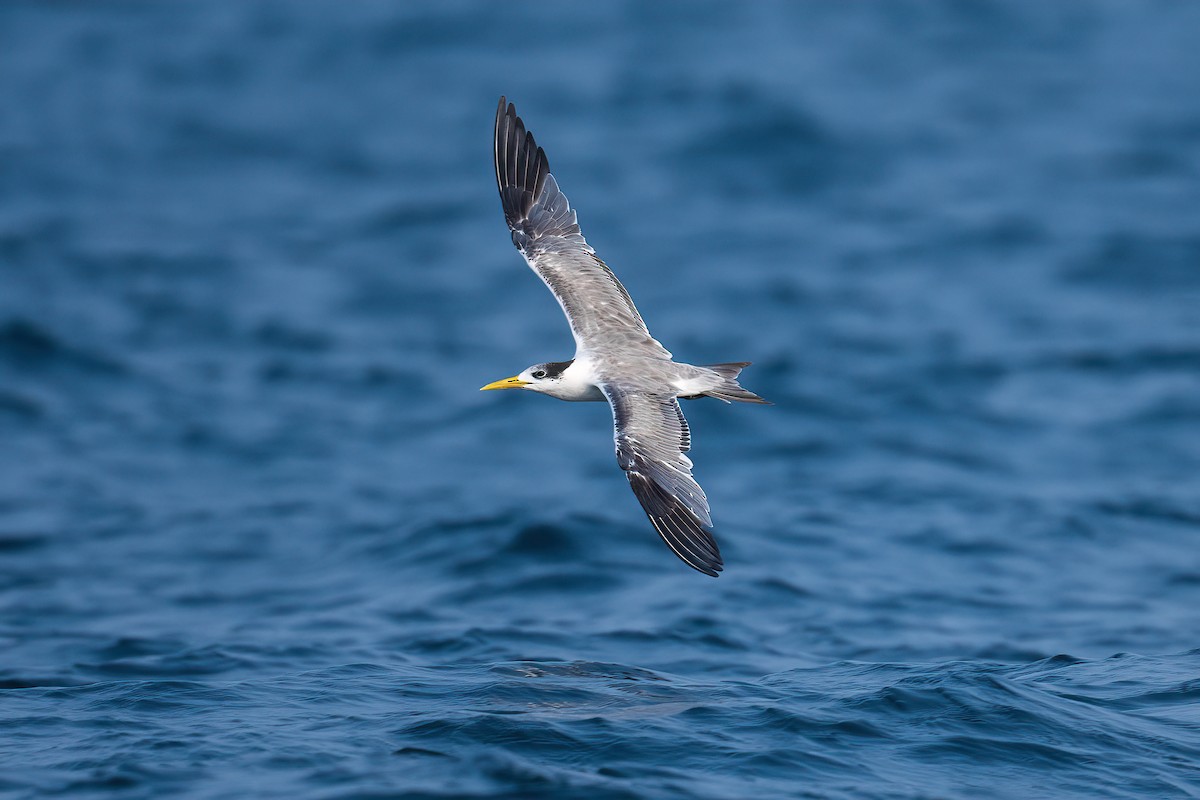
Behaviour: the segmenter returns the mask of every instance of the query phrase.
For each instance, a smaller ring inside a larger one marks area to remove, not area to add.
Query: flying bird
[[[706,396],[721,400],[768,404],[764,399],[740,386],[736,378],[749,361],[698,366],[673,361],[671,353],[652,337],[625,288],[582,236],[576,215],[550,173],[546,155],[503,96],[496,112],[494,139],[496,180],[512,241],[533,271],[546,283],[564,311],[576,343],[574,359],[536,364],[516,375],[484,385],[482,390],[525,389],[568,401],[607,401],[612,409],[617,460],[656,531],[679,558],[694,569],[716,578],[724,562],[714,538],[708,500],[692,474],[690,430],[678,401]]]

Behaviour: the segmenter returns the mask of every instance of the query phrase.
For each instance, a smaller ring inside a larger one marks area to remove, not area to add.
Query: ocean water
[[[133,798],[1163,798],[1200,796],[1200,48],[1200,5],[1188,2],[530,4],[8,2],[0,8],[0,727],[0,798]],[[727,569],[716,581],[685,568],[653,534],[614,461],[608,408],[477,387],[540,361],[570,358],[574,346],[556,304],[511,247],[494,187],[489,136],[498,95],[508,94],[540,141],[591,242],[625,282],[655,335],[685,362],[755,361],[742,378],[774,407],[689,402],[697,476],[709,494]]]

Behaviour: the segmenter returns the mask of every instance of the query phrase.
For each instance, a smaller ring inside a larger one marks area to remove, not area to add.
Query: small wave
[[[60,367],[104,374],[122,374],[127,370],[116,360],[85,348],[70,344],[48,329],[29,320],[17,318],[0,323],[0,359],[19,369],[30,370]]]

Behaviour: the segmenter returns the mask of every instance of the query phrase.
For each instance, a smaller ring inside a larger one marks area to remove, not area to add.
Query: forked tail
[[[704,365],[707,369],[711,370],[723,379],[723,383],[716,388],[703,392],[704,395],[718,399],[728,403],[732,401],[772,405],[771,402],[741,387],[737,380],[738,375],[745,367],[750,366],[751,362],[733,362],[727,363]]]

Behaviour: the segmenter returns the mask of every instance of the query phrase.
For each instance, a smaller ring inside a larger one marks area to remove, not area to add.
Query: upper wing
[[[692,462],[685,454],[690,448],[690,432],[678,402],[674,396],[623,391],[611,385],[601,386],[613,409],[617,458],[628,479],[635,494],[656,530],[677,556],[694,569],[714,577],[723,569],[723,561],[711,531],[712,527],[706,495],[691,475]]]
[[[495,122],[495,156],[496,176],[505,216],[517,249],[550,289],[565,312],[580,352],[599,342],[642,346],[669,358],[669,354],[650,335],[626,289],[582,237],[576,216],[549,170],[547,158],[514,110],[501,96]]]

